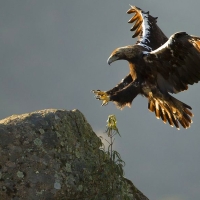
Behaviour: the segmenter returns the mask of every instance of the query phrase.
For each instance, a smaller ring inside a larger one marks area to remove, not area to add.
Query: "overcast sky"
[[[1,93],[0,104],[0,119],[4,118],[13,114],[19,114],[47,108],[68,109],[79,109],[85,116],[95,132],[102,133],[105,129],[108,114],[115,114],[118,121],[118,127],[122,137],[117,137],[115,147],[126,163],[125,174],[150,200],[178,200],[199,199],[200,193],[200,110],[199,102],[200,96],[200,84],[191,86],[188,91],[176,95],[177,98],[191,106],[194,114],[193,123],[190,129],[178,131],[156,119],[153,113],[149,112],[147,108],[147,100],[140,96],[135,99],[131,108],[126,108],[122,111],[117,109],[111,102],[105,107],[100,106],[101,102],[96,100],[90,90],[94,89],[109,90],[128,74],[128,65],[126,61],[119,61],[108,66],[106,62],[111,52],[117,47],[135,43],[136,41],[131,38],[132,34],[130,31],[131,25],[127,23],[131,16],[126,14],[130,4],[135,5],[150,13],[153,17],[158,17],[158,25],[168,37],[172,34],[179,31],[185,31],[190,34],[200,36],[199,8],[200,4],[199,0],[188,1],[184,0],[153,0],[149,1],[143,0],[110,0],[106,1],[92,0],[22,0],[18,1],[0,0],[0,64],[1,68],[0,79],[0,89]]]

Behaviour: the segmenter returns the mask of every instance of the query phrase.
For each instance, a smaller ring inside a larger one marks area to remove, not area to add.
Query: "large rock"
[[[114,199],[119,200],[123,199],[142,200],[148,200],[128,179],[124,178],[115,171],[116,165],[111,162],[109,157],[104,151],[99,149],[102,144],[100,139],[95,134],[83,115],[77,110],[70,111],[51,109],[20,115],[14,115],[0,121],[0,200],[21,200],[25,199],[30,200],[40,200],[67,199],[65,200],[78,199],[91,200],[95,199],[99,200]]]

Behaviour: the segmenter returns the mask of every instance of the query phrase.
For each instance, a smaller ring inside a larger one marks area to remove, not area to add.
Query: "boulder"
[[[71,111],[52,109],[47,109],[26,114],[18,115],[13,115],[0,121],[0,199],[5,200],[70,200],[80,199],[81,200],[104,200],[108,199],[119,200],[125,199],[138,200],[148,200],[133,184],[131,181],[120,175],[116,170],[116,164],[111,161],[106,151],[101,149],[102,144],[101,140],[94,132],[82,113],[76,109]]]

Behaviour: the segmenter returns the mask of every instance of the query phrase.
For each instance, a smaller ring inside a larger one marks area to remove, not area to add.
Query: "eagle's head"
[[[134,57],[136,57],[135,53],[136,55],[135,47],[137,46],[128,45],[130,46],[121,47],[114,50],[111,54],[107,61],[107,62],[109,65],[113,62],[117,60],[125,60],[130,61],[134,59]]]

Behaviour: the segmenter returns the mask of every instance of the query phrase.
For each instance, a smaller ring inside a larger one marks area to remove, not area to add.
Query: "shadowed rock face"
[[[148,200],[140,191],[135,188],[130,180],[120,177],[114,173],[110,164],[110,160],[106,153],[98,148],[102,145],[101,140],[96,135],[82,114],[77,110],[69,111],[63,110],[49,109],[21,115],[14,115],[0,121],[0,199],[5,200],[17,200],[21,199],[34,200],[42,199],[46,200],[61,199],[96,199],[100,200],[113,199],[119,200],[127,196],[131,199],[142,200]]]

